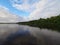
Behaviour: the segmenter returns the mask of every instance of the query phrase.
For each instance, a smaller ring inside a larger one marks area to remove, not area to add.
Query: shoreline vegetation
[[[55,30],[60,31],[60,15],[59,15],[57,16],[56,16],[44,19],[42,18],[38,19],[40,20],[36,20],[25,22],[18,22],[17,24],[27,25],[36,27],[43,28],[51,29]]]

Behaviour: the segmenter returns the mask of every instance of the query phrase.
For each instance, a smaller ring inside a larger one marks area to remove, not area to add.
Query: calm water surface
[[[60,32],[49,30],[48,29],[40,29],[40,28],[36,28],[36,27],[24,26],[24,25],[18,25],[18,24],[0,24],[0,44],[3,44],[3,43],[10,41],[13,42],[14,44],[19,45],[19,44],[17,44],[19,42],[20,43],[20,42],[23,42],[24,43],[24,41],[26,42],[25,40],[30,41],[31,43],[36,43],[34,45],[60,45]],[[16,39],[14,37],[18,37],[19,36],[19,38],[17,40],[13,40],[13,39]],[[27,42],[28,44],[29,42]],[[22,43],[21,45],[23,45]],[[29,44],[32,45],[32,44]],[[21,38],[21,37],[23,37]],[[32,38],[32,37],[34,37]],[[17,42],[15,43],[15,42]],[[10,38],[10,39],[9,38]],[[33,39],[34,38],[34,39]],[[9,39],[9,40],[8,39]],[[30,39],[30,40],[29,39]],[[8,41],[7,40],[8,40]],[[12,41],[13,40],[13,41]],[[12,45],[12,44],[11,44]],[[27,44],[26,44],[27,45]]]

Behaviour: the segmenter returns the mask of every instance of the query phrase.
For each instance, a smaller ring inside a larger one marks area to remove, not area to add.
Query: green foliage
[[[57,16],[45,19],[39,18],[41,19],[37,20],[26,22],[20,22],[17,24],[22,24],[27,25],[34,26],[42,28],[46,28],[51,29],[60,30],[60,15],[58,16]]]

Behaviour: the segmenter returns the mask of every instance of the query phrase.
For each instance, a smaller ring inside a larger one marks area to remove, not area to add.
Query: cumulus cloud
[[[18,17],[18,16],[13,14],[9,12],[9,9],[3,6],[0,6],[0,23],[12,23],[22,21],[24,19],[22,17]]]

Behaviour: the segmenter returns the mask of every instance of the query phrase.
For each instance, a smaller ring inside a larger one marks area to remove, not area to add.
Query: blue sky
[[[0,17],[3,19],[1,20],[0,18],[0,23],[1,22],[4,22],[6,20],[6,23],[8,21],[9,23],[9,21],[13,22],[11,21],[16,22],[18,19],[18,21],[22,21],[20,20],[23,19],[23,21],[31,20],[35,20],[41,18],[47,18],[53,16],[58,16],[56,15],[60,14],[60,0],[0,0]],[[14,19],[13,17],[14,15]],[[10,20],[7,20],[8,19]],[[4,21],[3,20],[4,19]]]
[[[28,16],[29,14],[29,12],[21,10],[18,10],[12,6],[10,0],[0,0],[0,5],[7,7],[10,11],[11,12],[18,15],[24,16]]]
[[[15,0],[0,0],[0,5],[7,7],[10,11],[11,12],[17,15],[20,15],[20,16],[29,16],[30,12],[25,10],[20,10],[15,8],[15,7],[12,6],[13,3],[22,4],[24,3],[23,0],[18,0],[18,1],[15,1]],[[38,2],[39,0],[36,1],[36,0],[28,0],[28,1],[26,1],[27,2],[27,4],[32,5],[34,3]],[[32,10],[33,10],[33,7]],[[14,2],[12,3],[12,2]]]

